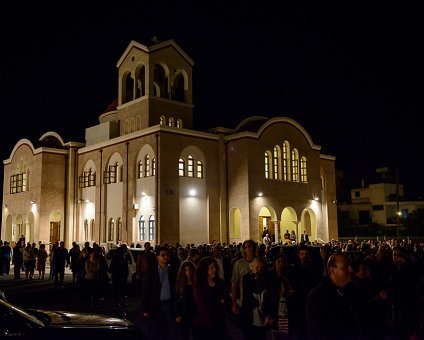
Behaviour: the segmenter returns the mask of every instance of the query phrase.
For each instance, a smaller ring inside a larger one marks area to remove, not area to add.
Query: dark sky
[[[0,14],[0,91],[3,115],[0,155],[3,160],[7,158],[18,140],[24,137],[34,141],[47,131],[56,131],[67,140],[84,141],[84,128],[97,124],[99,115],[117,95],[117,62],[132,39],[148,46],[153,35],[161,40],[174,39],[195,62],[194,75],[195,126],[200,130],[216,126],[234,127],[243,119],[251,115],[288,116],[304,126],[315,143],[321,145],[323,153],[336,156],[336,166],[357,186],[380,166],[398,166],[401,180],[410,194],[424,194],[423,167],[419,167],[423,146],[423,106],[419,96],[423,77],[422,20],[418,5],[405,2],[387,3],[382,6],[368,2],[363,5],[352,2],[303,4],[297,1],[258,1],[240,0],[224,1],[174,0],[128,1],[64,1],[52,3],[42,1],[10,2],[3,4]]]

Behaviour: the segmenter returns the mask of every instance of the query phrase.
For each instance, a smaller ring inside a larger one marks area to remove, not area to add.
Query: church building
[[[206,131],[194,130],[193,121],[194,110],[192,80],[193,61],[172,39],[148,47],[132,40],[117,63],[118,75],[118,97],[99,118],[99,124],[85,129],[85,142],[66,141],[56,132],[48,131],[37,141],[19,140],[4,163],[4,175],[1,235],[1,240],[16,241],[24,234],[26,241],[48,243],[63,240],[68,248],[73,240],[78,243],[95,242],[109,247],[120,242],[132,243],[175,244],[225,242],[240,242],[249,238],[261,241],[263,232],[266,228],[274,239],[279,241],[286,230],[295,231],[298,237],[306,230],[311,241],[325,242],[337,236],[337,221],[335,173],[335,156],[321,154],[319,145],[314,144],[310,135],[299,123],[288,117],[268,118],[260,116],[249,117],[234,128],[216,127]]]

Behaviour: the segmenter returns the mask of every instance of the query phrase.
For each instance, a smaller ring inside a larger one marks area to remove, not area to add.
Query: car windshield
[[[0,300],[0,310],[9,310],[9,312],[16,314],[26,319],[31,321],[34,324],[39,327],[43,327],[46,326],[42,319],[39,319],[33,315],[22,309],[9,303],[2,300]]]

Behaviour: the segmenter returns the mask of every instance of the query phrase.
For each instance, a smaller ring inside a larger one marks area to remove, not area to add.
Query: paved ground
[[[44,280],[39,280],[37,272],[36,279],[25,281],[25,273],[21,271],[21,280],[13,280],[13,265],[9,276],[0,276],[0,289],[4,291],[9,302],[23,308],[30,308],[49,309],[84,312],[108,315],[111,316],[124,317],[144,327],[139,311],[140,309],[140,296],[138,288],[130,284],[128,292],[127,306],[119,307],[114,302],[112,291],[112,286],[110,283],[103,297],[98,308],[94,308],[82,302],[79,288],[72,283],[72,275],[69,269],[65,271],[64,288],[55,288],[53,281],[48,279],[47,273]],[[239,329],[231,320],[231,318],[227,318],[228,329],[229,333],[229,339],[243,339]],[[49,268],[45,271],[49,273]]]

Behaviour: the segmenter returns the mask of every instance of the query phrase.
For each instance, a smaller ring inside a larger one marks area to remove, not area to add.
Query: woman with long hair
[[[181,334],[181,338],[184,340],[192,339],[192,326],[193,318],[195,313],[196,307],[193,295],[193,285],[195,276],[196,268],[195,264],[188,260],[181,262],[176,280],[176,323],[180,326]]]
[[[224,284],[217,274],[218,266],[216,261],[212,256],[207,256],[200,259],[196,272],[195,281],[193,288],[193,293],[196,304],[196,313],[193,322],[193,329],[194,339],[202,339],[206,340],[211,339],[225,339],[226,335],[225,304],[227,298]]]

